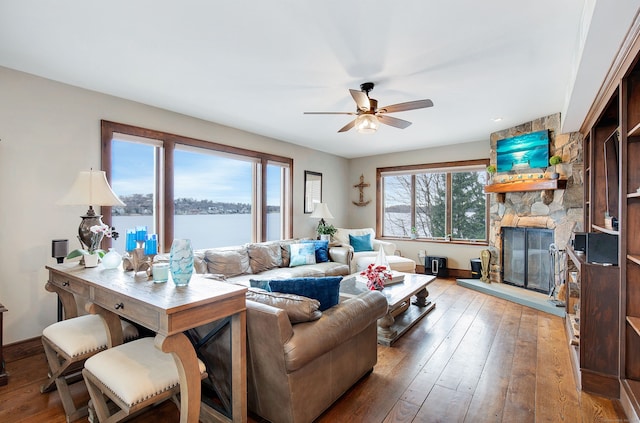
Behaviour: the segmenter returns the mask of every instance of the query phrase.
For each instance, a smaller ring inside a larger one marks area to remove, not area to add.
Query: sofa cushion
[[[281,247],[282,267],[289,267],[290,261],[290,251],[289,246],[292,244],[298,243],[299,241],[295,239],[288,239],[290,240],[285,240],[279,241],[280,247]]]
[[[208,273],[218,274],[222,274],[228,277],[251,273],[251,269],[247,249],[245,246],[226,249],[213,249],[205,251],[205,261],[207,264]]]
[[[369,251],[373,251],[373,246],[371,238],[371,234],[359,235],[355,235],[349,234],[349,244],[354,248],[354,252]]]
[[[315,248],[313,244],[305,243],[290,244],[290,260],[289,267],[302,266],[300,265],[316,264],[315,255]]]
[[[302,243],[313,243],[315,250],[315,255],[316,263],[328,262],[329,260],[328,246],[329,242],[328,240],[306,240]]]
[[[285,279],[273,279],[268,281],[271,292],[280,292],[294,294],[318,300],[320,303],[319,311],[323,311],[339,303],[339,289],[342,276],[333,276],[331,277],[323,277],[313,278],[309,277]]]
[[[286,312],[292,324],[307,322],[317,320],[322,316],[322,312],[318,310],[320,305],[318,300],[305,297],[293,294],[274,292],[270,292],[256,288],[250,288],[246,294],[246,299],[252,301],[258,302],[282,309]]]
[[[247,248],[251,270],[254,274],[259,273],[282,266],[282,261],[281,248],[279,243],[252,243],[247,244]]]

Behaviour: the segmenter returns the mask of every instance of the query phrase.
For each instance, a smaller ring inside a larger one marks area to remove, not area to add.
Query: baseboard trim
[[[39,354],[44,354],[44,349],[42,344],[41,337],[37,337],[19,341],[15,343],[9,344],[3,346],[3,354],[6,362],[16,361],[20,359]]]

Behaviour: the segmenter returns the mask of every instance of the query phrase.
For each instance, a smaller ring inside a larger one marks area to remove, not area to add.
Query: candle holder
[[[145,254],[145,247],[138,247],[133,250],[126,252],[122,260],[123,269],[126,271],[130,271],[132,270],[136,273],[140,271],[145,271],[149,278],[152,274],[152,265],[155,254]]]

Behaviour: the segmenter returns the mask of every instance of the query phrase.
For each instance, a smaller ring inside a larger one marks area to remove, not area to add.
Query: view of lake
[[[251,214],[232,214],[228,215],[212,214],[202,215],[178,215],[174,217],[175,221],[174,238],[182,238],[191,239],[193,249],[240,245],[251,241]],[[126,230],[135,228],[137,226],[147,226],[149,233],[153,233],[153,215],[137,215],[133,216],[113,216],[111,225],[115,227],[120,236],[112,243],[117,252],[123,253],[125,249]],[[280,239],[280,214],[275,212],[267,214],[268,240]]]

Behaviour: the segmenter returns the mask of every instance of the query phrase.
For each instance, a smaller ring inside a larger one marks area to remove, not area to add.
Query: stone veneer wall
[[[583,231],[583,174],[584,166],[582,146],[582,135],[578,132],[560,134],[560,112],[511,128],[493,133],[490,138],[491,148],[490,158],[492,164],[496,164],[496,144],[498,140],[526,133],[548,129],[550,140],[550,155],[561,155],[563,163],[556,167],[561,179],[567,179],[567,189],[553,191],[553,201],[543,199],[543,191],[520,192],[506,193],[504,203],[497,203],[497,194],[490,194],[490,222],[489,249],[491,253],[491,263],[490,278],[491,282],[501,282],[501,227],[528,227],[553,229],[556,246],[560,249],[565,249],[573,231]],[[524,171],[513,171],[508,174],[527,173],[551,173],[553,167],[542,169],[532,169]]]

